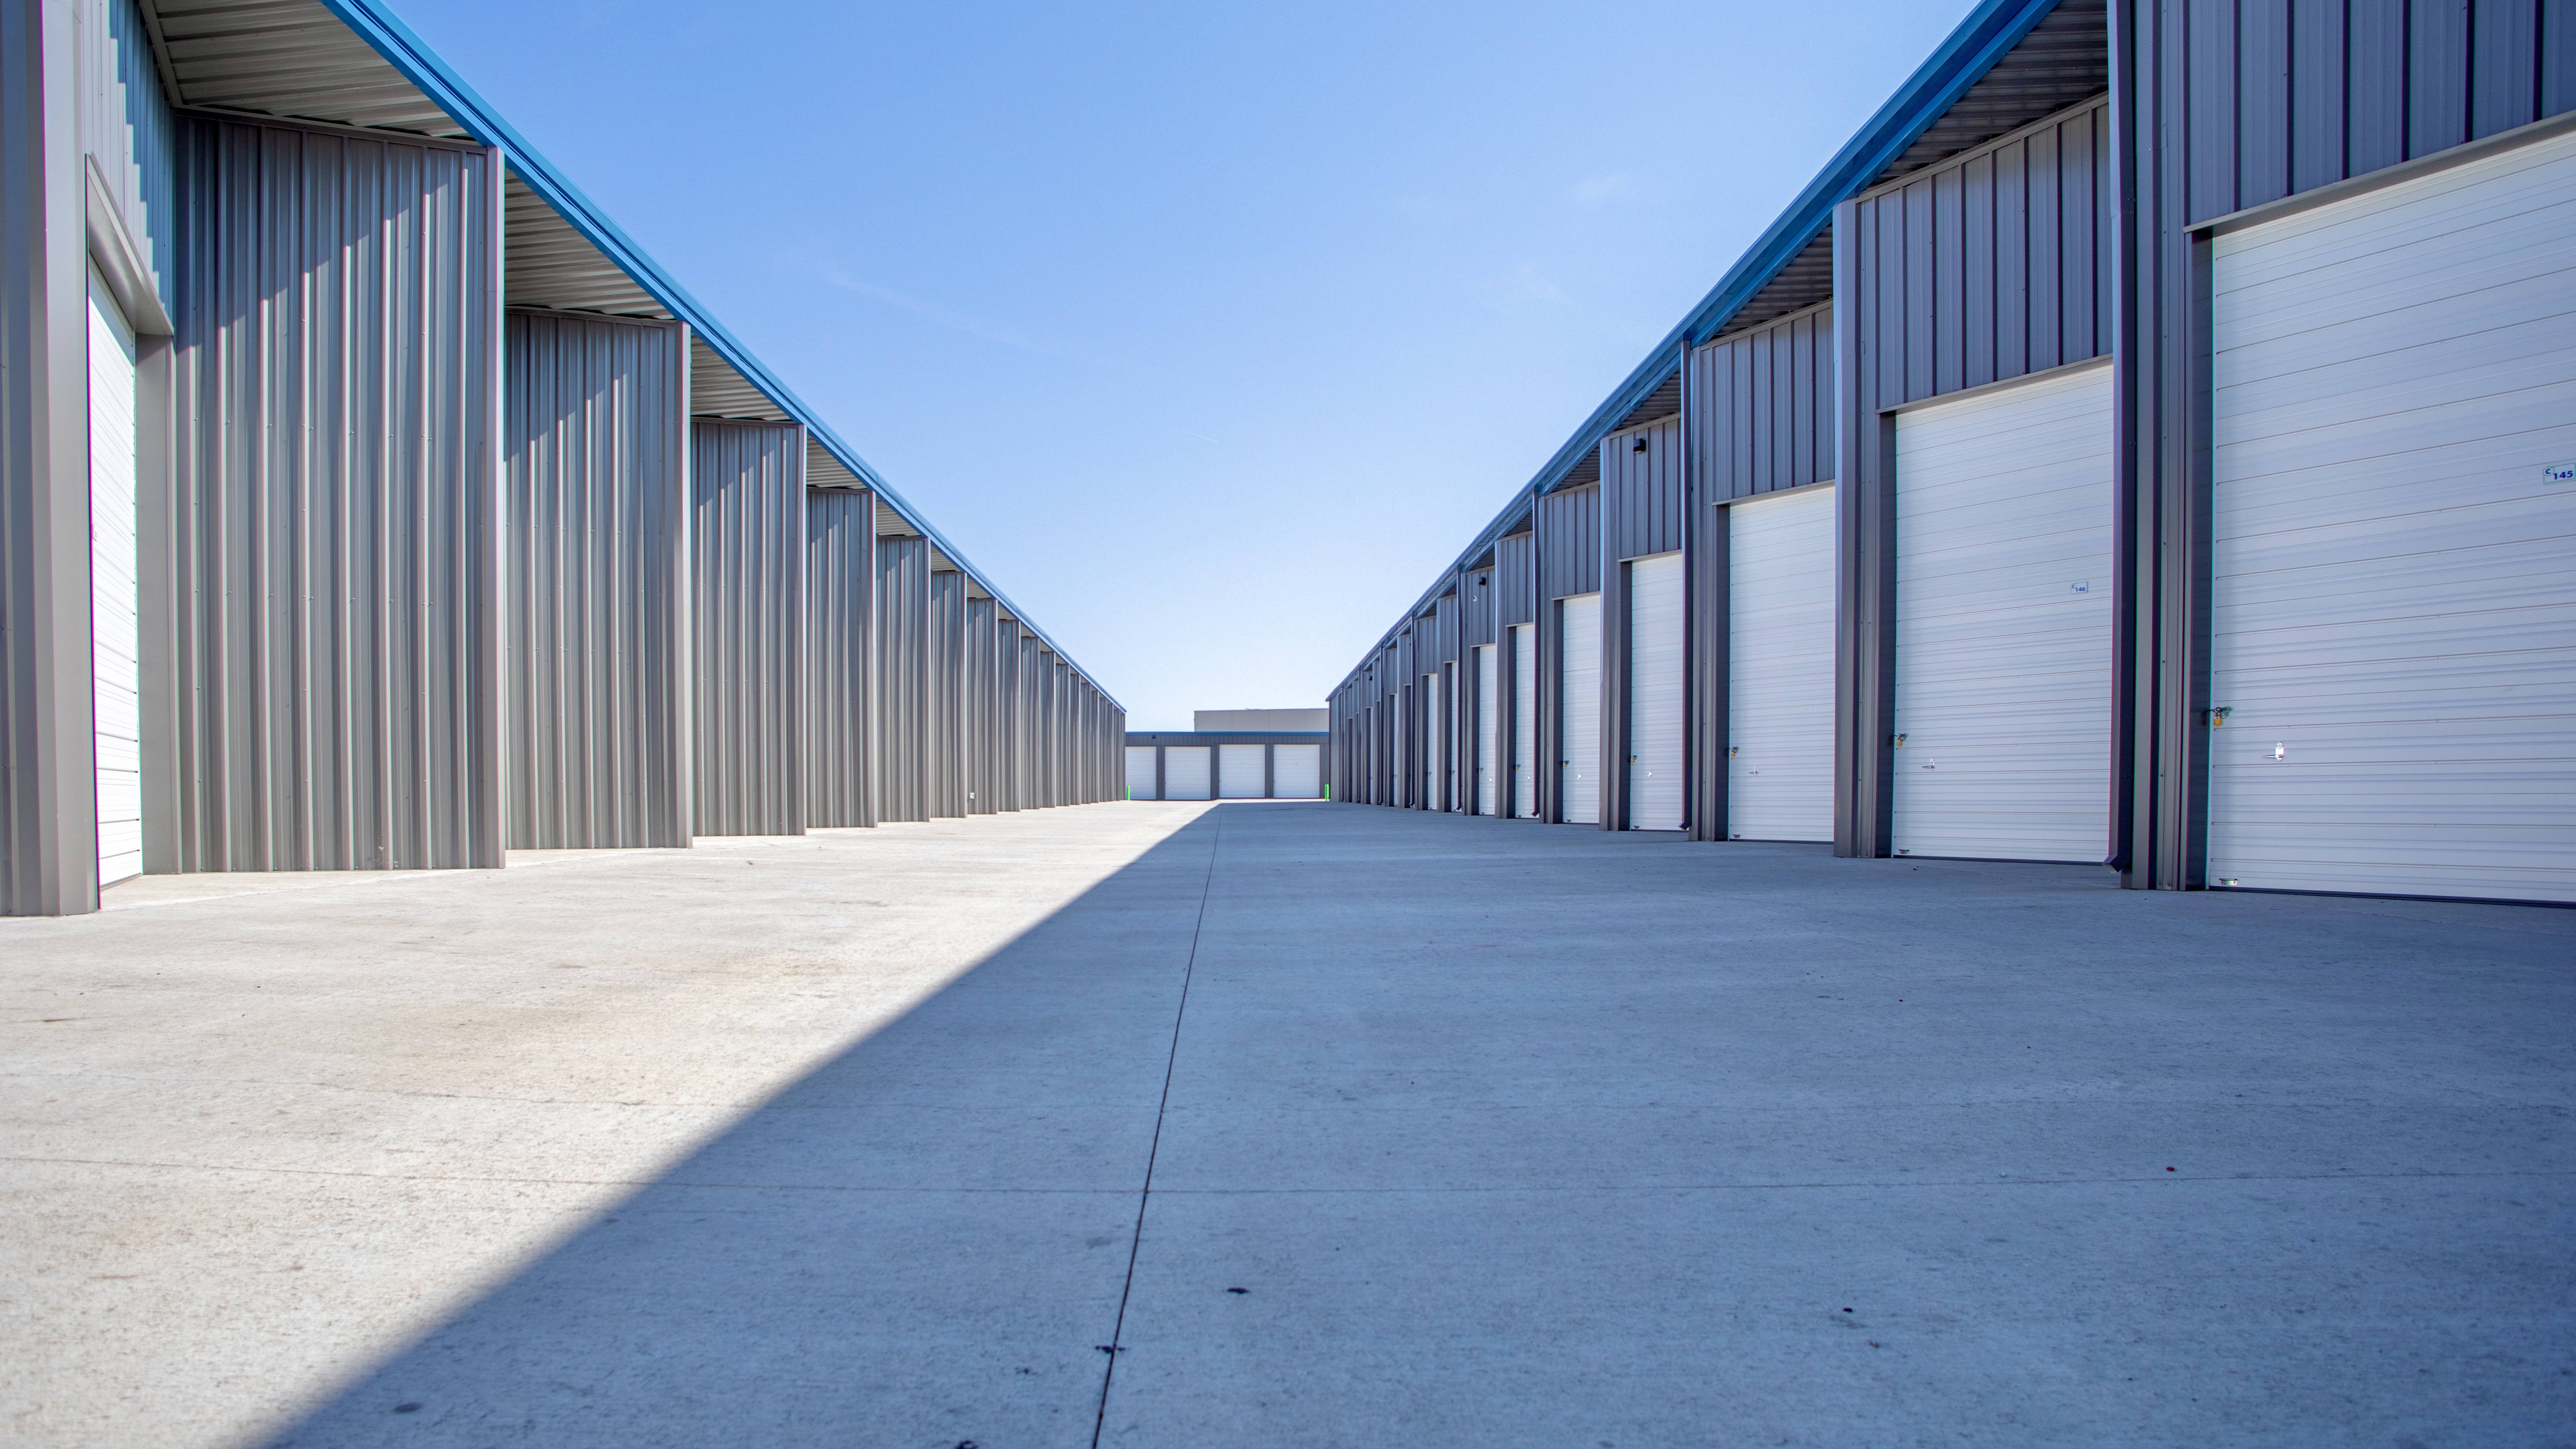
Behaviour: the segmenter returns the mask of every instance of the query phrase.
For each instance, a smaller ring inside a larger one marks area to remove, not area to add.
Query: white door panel
[[[1173,800],[1206,800],[1211,798],[1211,748],[1203,746],[1191,747],[1165,747],[1164,756],[1165,798]]]
[[[1728,732],[1726,738],[1728,837],[1741,840],[1830,841],[1833,837],[1833,777],[1835,622],[1834,492],[1830,486],[1728,507],[1729,639]]]
[[[1893,842],[1898,854],[2099,862],[2108,850],[2112,657],[2112,424],[2109,368],[2095,367],[1902,414],[1897,425],[1897,625]]]
[[[1156,798],[1155,779],[1156,749],[1151,746],[1126,746],[1125,751],[1127,797],[1132,800],[1151,800]]]
[[[2564,240],[2576,219],[2576,137],[2563,136],[2482,158],[2219,239],[2213,244],[2214,438],[2212,709],[2226,711],[2210,737],[2209,880],[2243,887],[2576,901],[2576,599],[2576,482],[2552,480],[2548,465],[2576,463],[2576,269]]]
[[[1283,744],[1273,746],[1274,797],[1282,799],[1312,799],[1321,797],[1321,747],[1313,744]]]
[[[89,278],[88,360],[95,796],[99,883],[104,886],[142,873],[136,457],[136,343],[121,310],[94,271]]]
[[[1513,625],[1515,694],[1513,729],[1513,812],[1517,818],[1537,818],[1536,779],[1536,721],[1537,715],[1536,624]]]
[[[1599,824],[1601,756],[1600,703],[1601,597],[1596,593],[1559,600],[1560,640],[1559,646],[1560,776],[1561,819],[1566,823]]]
[[[1684,817],[1685,732],[1684,727],[1685,660],[1683,555],[1673,552],[1629,561],[1628,757],[1626,763],[1630,829],[1681,830]]]
[[[1218,797],[1225,799],[1257,799],[1266,797],[1265,763],[1265,746],[1258,744],[1223,744],[1218,747]]]

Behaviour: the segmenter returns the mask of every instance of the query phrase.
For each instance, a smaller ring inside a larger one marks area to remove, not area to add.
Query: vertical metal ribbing
[[[996,716],[995,765],[999,810],[1015,812],[1025,807],[1018,755],[1018,741],[1023,717],[1020,657],[1020,627],[1017,620],[1007,614],[998,614],[996,634]]]
[[[696,703],[695,832],[700,835],[802,834],[806,825],[805,583],[809,525],[804,477],[806,438],[800,425],[699,420],[693,424],[693,518]]]
[[[953,570],[939,570],[930,575],[928,630],[928,769],[924,812],[933,819],[967,815],[967,754],[971,730],[967,707],[968,604],[965,575]]]
[[[172,466],[167,557],[167,654],[146,667],[173,672],[169,868],[182,870],[403,868],[500,864],[499,508],[501,440],[500,179],[497,152],[189,116],[182,120],[173,239]]]
[[[0,247],[0,622],[0,682],[9,703],[0,716],[0,912],[44,915],[85,913],[97,907],[87,428],[87,319],[79,132],[74,108],[79,41],[70,8],[31,0],[0,0]]]
[[[503,529],[504,797],[512,848],[686,846],[693,824],[685,717],[693,706],[686,655],[688,493],[685,337],[678,324],[518,311],[507,319],[506,449]]]
[[[929,759],[929,678],[930,578],[928,541],[916,535],[879,539],[877,766],[879,820],[920,822],[928,817]]]
[[[864,489],[817,489],[808,493],[808,632],[806,682],[809,827],[868,827],[877,824],[874,761],[876,654],[874,639],[878,557],[874,495]]]
[[[999,672],[997,606],[990,598],[969,600],[966,689],[968,724],[967,761],[967,814],[992,814],[999,809],[996,777],[996,744],[1000,702],[998,694]]]

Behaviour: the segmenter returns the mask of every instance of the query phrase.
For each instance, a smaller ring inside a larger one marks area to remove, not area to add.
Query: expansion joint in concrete
[[[1216,809],[1208,863],[1176,1008],[1163,1086],[1139,1197],[1129,1261],[1109,1344],[1098,1346],[1104,1355],[1103,1380],[1091,1448],[1098,1449],[1105,1422],[1105,1416],[1119,1352],[1123,1351],[1123,1328],[1132,1289],[1163,1127],[1176,1065],[1178,1048],[1197,953],[1204,929],[1208,899],[1212,893],[1213,873],[1222,840],[1225,812]]]

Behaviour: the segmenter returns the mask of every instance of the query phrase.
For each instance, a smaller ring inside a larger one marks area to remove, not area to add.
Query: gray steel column
[[[2206,878],[2213,463],[2210,270],[2208,238],[2189,230],[2188,151],[2180,144],[2156,145],[2154,139],[2183,124],[2188,107],[2184,7],[2150,0],[2114,0],[2111,19],[2115,221],[2114,391],[2115,607],[2120,651],[2114,673],[2113,860],[2131,889],[2201,889]]]
[[[0,243],[0,620],[0,688],[6,688],[5,737],[0,737],[0,905],[8,914],[55,915],[90,912],[98,905],[87,424],[87,323],[83,164],[76,122],[76,9],[46,0],[0,0]]]

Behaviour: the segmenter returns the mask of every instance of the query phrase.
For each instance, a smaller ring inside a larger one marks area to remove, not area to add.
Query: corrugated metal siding
[[[1496,541],[1494,572],[1496,595],[1497,627],[1504,628],[1535,621],[1537,609],[1537,580],[1535,534],[1526,532],[1502,537]]]
[[[81,147],[95,161],[128,235],[153,273],[156,292],[165,310],[172,306],[172,208],[174,201],[175,122],[163,90],[144,21],[135,0],[82,0],[79,13],[80,74],[78,92]]]
[[[1683,511],[1683,462],[1679,416],[1671,416],[1644,427],[1612,435],[1603,442],[1601,503],[1608,560],[1622,560],[1678,550],[1682,547]]]
[[[875,679],[874,619],[877,552],[874,495],[862,489],[809,489],[807,497],[807,790],[809,827],[865,827],[877,824],[874,777]]]
[[[163,871],[499,866],[502,862],[498,544],[501,446],[500,177],[488,152],[189,117],[181,122],[174,238],[174,465],[170,496],[146,499],[164,552],[144,565],[167,583],[168,612],[145,623],[145,673],[172,679],[167,717],[145,724],[168,750],[146,766],[158,778],[148,868]]]
[[[969,814],[992,814],[999,809],[998,765],[1000,725],[998,604],[990,598],[968,601],[968,663],[967,692],[969,723],[967,787]]]
[[[1689,419],[1695,438],[1694,472],[1703,496],[1713,501],[1736,499],[1827,480],[1835,476],[1833,313],[1828,305],[1780,319],[1768,326],[1732,334],[1693,353]]]
[[[1036,809],[1044,806],[1039,754],[1043,733],[1041,718],[1043,708],[1045,675],[1040,641],[1032,634],[1022,633],[1018,649],[1018,705],[1014,733],[1014,763],[1018,809]]]
[[[1885,408],[2104,355],[2110,347],[2113,305],[2112,155],[2107,102],[2095,100],[1858,199],[1848,213],[1857,255],[1856,314],[1867,408]]]
[[[683,327],[548,314],[511,313],[506,322],[503,560],[504,795],[511,848],[686,846],[692,827],[689,625],[689,443]]]
[[[967,697],[968,605],[965,575],[957,571],[937,570],[930,577],[928,700],[929,741],[926,804],[930,817],[961,817],[967,813],[968,752],[971,726]]]
[[[1459,604],[1455,593],[1441,597],[1435,602],[1430,622],[1429,651],[1421,662],[1427,671],[1444,662],[1455,662],[1458,656]]]
[[[998,704],[995,748],[997,809],[1008,812],[1023,808],[1019,745],[1024,708],[1021,669],[1020,624],[1005,612],[999,618],[996,643]]]
[[[1540,499],[1536,532],[1542,601],[1598,591],[1601,587],[1600,490],[1595,487],[1545,495]]]
[[[1490,563],[1465,571],[1460,592],[1460,625],[1462,646],[1469,647],[1494,642],[1496,589],[1494,581],[1495,571]]]
[[[1054,804],[1065,805],[1079,802],[1075,761],[1077,756],[1075,687],[1076,681],[1069,662],[1058,656],[1054,659],[1055,689],[1051,726],[1053,733],[1052,766],[1056,777]]]
[[[915,536],[879,538],[878,653],[878,814],[881,821],[922,821],[928,818],[930,546],[925,538]]]
[[[2183,152],[2190,224],[2199,223],[2576,109],[2576,17],[2558,0],[2358,0],[2324,4],[2316,0],[2168,0],[2154,9],[2184,21],[2166,32],[2186,36],[2178,74],[2188,89]]]
[[[809,522],[803,472],[804,431],[800,425],[726,423],[702,418],[693,421],[692,520],[695,673],[697,686],[695,757],[695,830],[698,835],[800,834],[805,829],[805,570]]]

